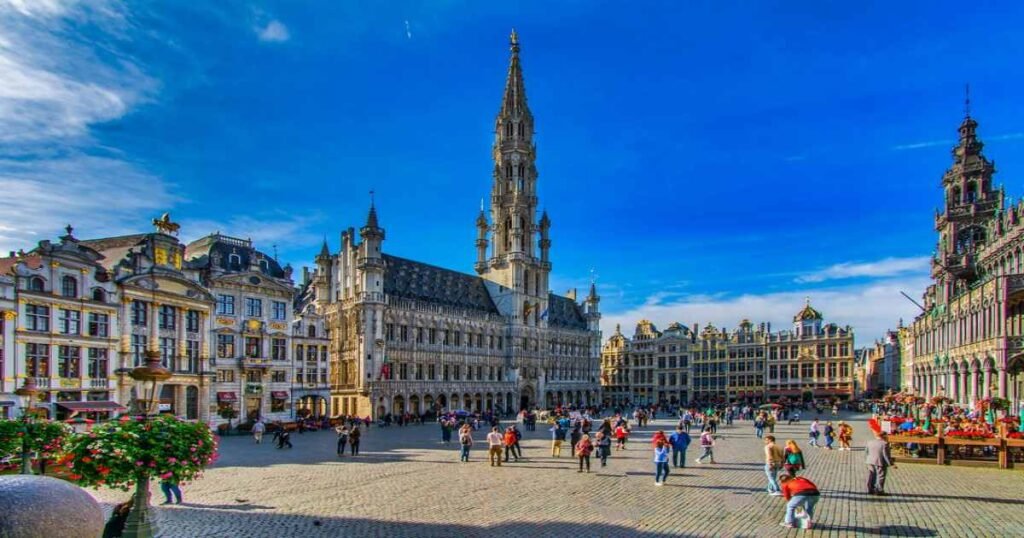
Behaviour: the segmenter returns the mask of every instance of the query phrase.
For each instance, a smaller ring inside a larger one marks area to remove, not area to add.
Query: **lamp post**
[[[158,350],[146,350],[145,355],[145,365],[133,368],[129,374],[135,382],[135,405],[144,420],[158,413],[160,392],[163,383],[173,374],[162,366],[160,354]],[[123,534],[124,538],[152,538],[155,534],[155,528],[152,522],[149,508],[149,481],[148,470],[143,470],[137,478],[132,508],[126,520]]]
[[[24,403],[22,415],[23,436],[22,441],[21,466],[21,474],[29,475],[33,474],[31,468],[31,454],[29,448],[29,440],[30,436],[29,427],[29,421],[31,418],[33,404],[38,391],[34,377],[30,376],[26,376],[23,386],[17,389],[15,393]]]

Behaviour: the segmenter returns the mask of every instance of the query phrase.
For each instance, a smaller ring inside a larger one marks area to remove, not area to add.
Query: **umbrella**
[[[471,414],[467,411],[463,410],[458,410],[454,412],[454,415],[458,417],[463,417],[468,416]]]
[[[759,409],[776,409],[784,407],[780,404],[776,403],[771,403],[769,404],[764,404],[759,406]]]
[[[90,425],[95,423],[95,421],[84,417],[79,416],[64,421],[69,424],[83,424]]]

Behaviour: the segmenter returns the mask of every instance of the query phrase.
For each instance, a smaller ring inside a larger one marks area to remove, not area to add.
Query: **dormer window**
[[[266,272],[269,272],[269,262],[265,259],[261,259],[259,262],[260,267]]]
[[[36,291],[40,292],[44,291],[44,280],[40,277],[36,276],[30,278],[28,282],[28,289],[31,291]]]
[[[102,302],[106,302],[106,291],[101,288],[95,288],[93,291],[92,297],[94,301]]]
[[[65,297],[78,297],[78,283],[77,279],[71,276],[64,276],[61,281],[61,294]]]
[[[229,268],[233,268],[235,269],[240,268],[241,262],[241,258],[239,254],[231,253],[228,258],[228,264]]]
[[[307,330],[308,337],[311,338],[315,338],[316,336],[316,328],[314,325],[310,325]]]

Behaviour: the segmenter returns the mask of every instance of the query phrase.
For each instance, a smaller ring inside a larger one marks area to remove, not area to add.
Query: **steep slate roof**
[[[482,278],[385,254],[383,258],[385,263],[384,292],[389,295],[498,314],[499,313],[490,296]]]
[[[267,269],[260,267],[259,272],[275,278],[285,278],[284,270],[275,259],[251,246],[251,241],[238,239],[216,234],[212,234],[187,244],[185,255],[193,267],[204,268],[213,264],[212,258],[214,253],[220,254],[220,268],[228,272],[245,272],[249,270],[252,259],[261,256],[267,263]],[[230,254],[237,254],[240,259],[240,263],[233,267],[230,263]]]
[[[569,328],[581,330],[587,330],[587,321],[579,304],[570,298],[554,294],[549,294],[548,303],[548,323],[550,327]]]

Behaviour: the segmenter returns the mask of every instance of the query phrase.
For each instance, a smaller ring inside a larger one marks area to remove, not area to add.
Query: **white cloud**
[[[258,25],[255,30],[260,40],[266,42],[284,42],[289,40],[290,36],[288,28],[279,20],[273,19],[263,25]]]
[[[62,228],[69,223],[75,225],[77,237],[86,238],[148,230],[148,221],[142,217],[155,216],[173,205],[176,200],[162,180],[121,159],[74,154],[30,160],[0,159],[0,192],[4,193],[2,216],[0,220],[0,256],[11,250],[30,249],[40,240],[53,238],[62,234]]]
[[[802,308],[806,297],[810,297],[814,307],[823,313],[825,321],[854,327],[857,347],[869,345],[873,340],[882,336],[887,329],[894,328],[901,317],[907,324],[920,310],[899,293],[903,291],[917,297],[931,281],[926,277],[908,277],[882,280],[856,286],[733,296],[691,296],[668,302],[658,299],[645,301],[643,305],[619,312],[606,313],[602,320],[602,328],[605,339],[612,334],[617,323],[621,324],[624,335],[631,336],[637,321],[648,318],[661,330],[676,321],[688,326],[698,323],[701,328],[709,322],[733,330],[743,318],[755,323],[770,322],[774,331],[790,328],[793,316]]]
[[[919,257],[897,258],[891,257],[876,261],[859,263],[855,262],[846,262],[833,265],[822,270],[799,276],[794,280],[799,283],[812,283],[860,277],[887,277],[915,273],[923,273],[928,272],[930,257]]]
[[[324,237],[311,228],[320,221],[319,215],[293,215],[281,212],[255,216],[237,216],[224,221],[209,219],[184,219],[182,223],[182,240],[187,242],[214,232],[219,232],[225,235],[252,240],[256,247],[268,253],[272,253],[274,244],[291,249],[304,246],[318,246]]]

